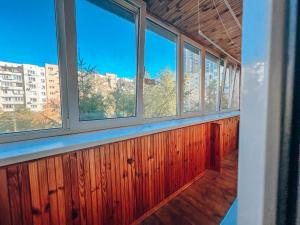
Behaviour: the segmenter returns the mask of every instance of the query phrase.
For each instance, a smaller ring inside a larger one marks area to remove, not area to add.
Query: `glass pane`
[[[112,118],[133,117],[136,115],[136,82],[137,60],[137,40],[135,18],[136,14],[119,5],[109,1],[96,1],[95,4],[90,1],[82,0],[76,0],[76,17],[78,64],[79,109],[80,113],[80,120],[92,120]]]
[[[229,65],[226,69],[226,73],[221,73],[222,77],[221,82],[223,82],[222,91],[221,104],[221,108],[224,109],[228,109],[229,107],[230,89],[232,82],[231,78],[233,77],[232,74],[232,67],[230,66]],[[223,81],[223,77],[225,74],[225,78]]]
[[[235,109],[239,109],[240,93],[240,70],[238,70],[236,74],[236,76],[234,84],[233,99],[232,108]]]
[[[219,66],[218,59],[215,57],[208,54],[206,55],[205,68],[205,112],[213,112],[217,111],[218,94],[219,88]]]
[[[42,1],[35,0],[31,1],[15,0],[1,1],[0,14],[0,26],[2,31],[0,37],[0,133],[5,133],[45,129],[62,127],[61,114],[60,91],[60,82],[57,51],[56,28],[54,0]]]
[[[192,46],[186,43],[184,45],[184,109],[183,107],[184,112],[195,112],[200,110],[200,90],[201,68],[201,52],[199,49]]]
[[[145,44],[145,65],[144,88],[143,99],[144,97],[144,116],[148,118],[170,116],[177,115],[177,78],[176,74],[177,40],[177,36],[156,24],[148,20],[146,21]]]

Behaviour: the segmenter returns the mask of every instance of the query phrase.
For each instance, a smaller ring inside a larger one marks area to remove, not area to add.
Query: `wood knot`
[[[134,160],[132,158],[128,158],[130,159],[127,159],[127,163],[130,165],[133,164]]]
[[[50,208],[50,203],[47,203],[45,206],[44,210],[45,212],[49,212]]]
[[[75,220],[78,216],[78,214],[77,209],[73,208],[72,209],[72,220]]]
[[[57,192],[57,190],[49,190],[48,193],[49,196]]]
[[[42,214],[40,210],[36,208],[32,208],[32,214],[35,215],[41,215]]]

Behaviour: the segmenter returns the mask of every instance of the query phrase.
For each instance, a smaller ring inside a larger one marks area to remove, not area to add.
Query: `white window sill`
[[[0,144],[0,166],[4,166],[31,160],[50,156],[82,149],[105,144],[119,141],[138,137],[160,132],[207,122],[231,117],[238,116],[240,112],[227,112],[229,113],[224,113],[191,118],[183,119],[179,119],[142,125],[139,125],[121,128],[74,134],[44,138],[37,139],[4,144]]]

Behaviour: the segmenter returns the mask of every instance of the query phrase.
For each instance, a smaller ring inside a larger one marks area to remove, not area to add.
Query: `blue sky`
[[[35,0],[28,1],[20,0],[2,1],[0,11],[0,25],[1,29],[0,42],[0,61],[35,64],[41,66],[47,63],[57,64],[57,52],[55,22],[54,2],[50,0],[45,1]],[[100,8],[84,0],[78,0],[76,5],[77,9],[77,36],[78,52],[85,62],[96,67],[100,73],[111,72],[123,77],[132,78],[136,71],[136,54],[134,26],[132,22],[119,17]],[[157,35],[150,31],[146,31],[145,58],[145,62],[146,70],[152,75],[167,67],[175,71],[176,47],[174,43]]]
[[[251,1],[245,1],[244,6],[243,15],[243,19],[242,44],[242,64],[250,64],[262,61],[266,58],[267,48],[266,42],[268,29],[268,17],[267,19],[268,12],[264,11],[269,7],[265,4],[268,4],[267,1]],[[259,2],[260,6],[259,8],[257,3]],[[262,41],[263,38],[266,41]]]
[[[57,48],[55,39],[56,35],[54,17],[54,4],[52,0],[48,1],[31,0],[27,1],[19,0],[12,0],[8,1],[1,1],[0,14],[0,26],[1,30],[0,41],[0,60],[5,61],[21,63],[29,63],[43,65],[45,62],[50,63],[57,63]]]

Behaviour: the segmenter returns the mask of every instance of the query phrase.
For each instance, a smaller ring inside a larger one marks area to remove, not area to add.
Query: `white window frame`
[[[182,53],[180,42],[181,36],[179,30],[173,27],[162,22],[156,18],[151,15],[147,14],[146,19],[149,20],[154,23],[166,30],[176,35],[177,36],[176,47],[176,90],[177,88],[176,93],[177,94],[176,99],[176,105],[177,103],[176,110],[176,115],[160,117],[146,118],[144,116],[144,111],[142,115],[143,119],[142,123],[148,123],[159,122],[168,120],[177,119],[181,118],[180,99],[181,94],[180,93],[181,89],[180,87],[181,67],[181,51]],[[144,75],[143,73],[143,77],[144,79]],[[142,94],[143,96],[143,91]],[[146,24],[146,20],[145,21]]]
[[[88,131],[117,128],[126,126],[151,123],[177,119],[201,116],[220,113],[220,55],[210,49],[205,47],[194,40],[186,36],[174,26],[165,23],[154,17],[146,12],[146,3],[142,0],[110,0],[130,10],[136,8],[138,12],[136,25],[137,45],[137,72],[136,77],[137,81],[136,86],[136,113],[135,117],[121,118],[109,118],[101,120],[79,121],[79,98],[77,72],[76,13],[75,8],[76,0],[53,0],[55,4],[57,41],[60,78],[61,108],[62,114],[62,127],[58,128],[24,131],[14,133],[0,134],[0,143],[5,143],[33,139],[46,137],[63,135]],[[173,116],[168,116],[153,118],[144,118],[143,105],[143,93],[144,61],[145,29],[146,19],[158,25],[177,36],[176,47],[177,45],[176,65],[177,99],[177,114]],[[201,50],[201,61],[200,108],[199,112],[183,112],[183,100],[184,70],[183,65],[184,43],[187,43]],[[207,52],[218,59],[219,69],[218,99],[216,107],[216,111],[209,112],[205,112],[205,65]],[[240,109],[233,109],[230,111],[236,111]]]
[[[206,66],[206,59],[207,55],[211,55],[211,56],[216,58],[217,59],[218,69],[218,76],[217,93],[216,106],[215,111],[205,111],[205,92],[206,88],[205,84],[206,72],[204,74],[204,93],[203,110],[203,114],[206,115],[216,114],[220,112],[220,89],[221,91],[220,84],[220,62],[221,60],[219,56],[218,56],[214,53],[210,51],[206,51],[205,57],[204,66]],[[205,71],[205,68],[204,69]]]
[[[181,97],[181,102],[180,106],[182,114],[181,113],[182,117],[187,117],[202,116],[204,112],[203,109],[203,103],[204,105],[203,98],[203,77],[205,77],[205,75],[203,72],[203,62],[203,54],[205,54],[205,50],[203,46],[198,43],[190,38],[184,35],[181,35],[181,50],[182,48],[181,60],[180,64],[182,65],[181,72],[181,84],[180,82],[181,89],[181,94],[180,99]],[[184,112],[184,48],[185,44],[188,44],[199,50],[200,52],[201,71],[200,78],[199,89],[200,93],[199,109],[198,111],[190,112]],[[204,70],[205,72],[205,67]]]
[[[67,92],[68,88],[67,82],[68,78],[66,57],[65,48],[66,39],[64,18],[65,14],[64,10],[66,5],[64,0],[52,0],[55,6],[53,10],[55,10],[55,20],[56,28],[55,26],[56,34],[57,52],[59,72],[60,82],[61,109],[61,117],[62,127],[56,128],[43,129],[35,130],[22,131],[18,132],[0,134],[0,143],[14,142],[17,141],[26,140],[45,137],[61,135],[66,134],[66,130],[68,129],[68,117],[69,113],[68,108],[68,96]]]
[[[235,111],[239,109],[239,105],[238,108],[234,108],[232,104],[234,92],[235,90],[235,83],[238,76],[240,80],[241,72],[238,73],[240,70],[237,64],[234,63],[225,59],[224,66],[224,76],[222,77],[221,74],[220,72],[220,93],[219,99],[220,99],[219,111],[223,113]],[[230,82],[228,101],[228,108],[222,108],[222,96],[224,92],[224,87],[226,76],[229,76],[229,84]],[[229,66],[229,74],[227,74],[227,69]],[[232,84],[231,82],[231,76],[233,76]],[[224,79],[222,80],[221,80],[221,78],[222,78]],[[239,84],[240,86],[240,81]],[[239,90],[240,92],[240,87]]]
[[[72,103],[69,107],[71,108],[70,115],[70,129],[80,131],[95,130],[113,128],[141,123],[141,108],[142,102],[139,94],[142,89],[140,80],[141,80],[143,68],[141,65],[143,65],[143,53],[140,49],[144,49],[144,28],[145,8],[143,3],[135,0],[132,0],[131,3],[119,0],[114,0],[114,2],[128,10],[132,12],[136,13],[136,36],[137,56],[136,89],[136,114],[134,117],[120,118],[105,118],[100,120],[96,120],[80,121],[79,102],[79,98],[77,76],[77,44],[75,40],[72,50],[72,56],[71,58],[73,61],[71,65],[73,72],[72,74],[76,74],[76,76],[71,76],[73,80],[72,83],[74,88],[71,88],[70,101]],[[76,28],[76,19],[75,17],[73,23]],[[76,33],[72,33],[75,38],[77,37]],[[74,14],[76,18],[75,8],[74,9]]]

